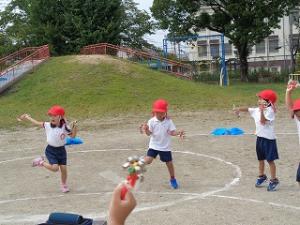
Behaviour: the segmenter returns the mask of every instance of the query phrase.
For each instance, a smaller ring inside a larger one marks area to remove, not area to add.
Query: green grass
[[[256,103],[256,99],[255,94],[260,90],[267,88],[273,89],[279,93],[280,97],[279,104],[283,104],[283,97],[285,84],[235,84],[228,87],[220,87],[216,85],[203,84],[179,79],[157,71],[151,70],[141,65],[124,61],[120,67],[117,63],[103,63],[96,65],[79,63],[73,60],[73,56],[67,56],[63,57],[54,57],[27,76],[9,90],[0,96],[0,103],[1,107],[0,114],[0,128],[6,128],[13,127],[17,125],[15,118],[19,115],[26,112],[38,119],[47,119],[46,111],[52,104],[59,104],[65,107],[68,115],[81,120],[91,118],[95,119],[115,117],[121,115],[150,113],[153,100],[160,98],[164,98],[168,100],[170,105],[170,112],[195,111],[210,109],[226,109],[231,108],[233,104],[240,105],[252,105]]]

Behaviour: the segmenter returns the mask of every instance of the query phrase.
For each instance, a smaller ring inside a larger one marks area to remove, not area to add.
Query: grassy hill
[[[121,115],[150,113],[152,101],[159,97],[169,100],[171,112],[207,110],[211,109],[230,109],[233,104],[240,105],[256,104],[255,93],[264,88],[271,88],[278,91],[282,103],[285,88],[285,84],[260,85],[256,84],[237,84],[227,87],[220,87],[216,85],[210,85],[179,79],[160,72],[149,69],[141,65],[105,56],[65,56],[63,57],[54,57],[27,76],[9,90],[0,96],[0,128],[5,128],[17,125],[15,117],[26,112],[38,119],[47,119],[46,111],[52,104],[59,104],[65,107],[68,115],[79,119],[113,117]]]

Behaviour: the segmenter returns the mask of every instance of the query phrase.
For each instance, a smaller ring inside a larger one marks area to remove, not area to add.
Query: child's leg
[[[170,175],[170,178],[173,179],[175,178],[175,173],[174,166],[172,161],[168,161],[170,162],[166,162],[167,167]]]
[[[66,184],[67,178],[67,166],[65,165],[59,165],[59,166],[61,173],[61,182],[64,186]]]
[[[271,179],[275,179],[276,177],[276,166],[274,161],[268,161],[269,167],[270,167],[270,171]]]
[[[259,176],[263,176],[264,175],[265,165],[264,160],[259,160]]]
[[[145,156],[144,159],[145,163],[147,164],[151,164],[154,158],[149,156]]]
[[[57,172],[59,169],[59,168],[58,164],[50,164],[47,162],[43,162],[43,164],[42,165],[47,169],[53,172]]]
[[[144,157],[144,160],[146,164],[151,164],[153,160],[154,159],[155,159],[159,152],[160,151],[155,150],[150,148],[149,150],[148,148],[147,154],[148,155]]]
[[[300,187],[300,162],[299,164],[296,177],[296,180],[298,183]]]

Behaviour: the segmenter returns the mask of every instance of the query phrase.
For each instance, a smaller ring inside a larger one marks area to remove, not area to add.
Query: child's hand
[[[148,127],[147,123],[142,123],[140,126],[140,133],[145,133],[149,132],[149,125]]]
[[[178,137],[179,135],[180,139],[184,139],[185,137],[185,131],[183,130],[179,130],[178,133]]]
[[[239,107],[235,107],[235,105],[233,105],[233,111],[235,115],[239,118],[240,118],[240,111]]]
[[[76,128],[74,127],[78,127],[77,126],[78,121],[76,119],[74,122],[73,120],[70,124],[71,129]]]
[[[129,184],[120,183],[116,188],[115,187],[110,205],[109,212],[109,225],[122,225],[124,224],[126,219],[131,212],[135,207],[136,206],[136,202],[135,198],[132,193],[131,190],[132,189]],[[128,191],[125,196],[125,200],[121,200],[121,191],[124,185],[125,185],[128,190]]]
[[[297,88],[298,84],[299,85],[297,81],[293,80],[290,80],[288,83],[286,91],[289,92],[290,92]]]
[[[28,114],[23,114],[16,119],[21,122],[22,121],[26,119],[29,119],[30,117],[30,115]]]

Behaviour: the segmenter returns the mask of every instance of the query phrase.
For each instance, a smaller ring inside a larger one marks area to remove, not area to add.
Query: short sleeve
[[[275,119],[275,113],[273,109],[271,108],[273,107],[269,107],[264,111],[264,115],[265,117],[268,121],[274,121]]]
[[[173,131],[176,130],[176,127],[172,120],[170,118],[169,131]]]
[[[50,127],[50,123],[48,122],[43,122],[43,126],[45,130],[49,130]]]
[[[248,111],[251,117],[253,117],[255,112],[256,108],[248,108]]]
[[[152,121],[154,120],[151,120],[153,119],[148,120],[147,126],[148,125],[150,133],[151,132],[153,132],[153,127],[152,123],[153,125]]]

